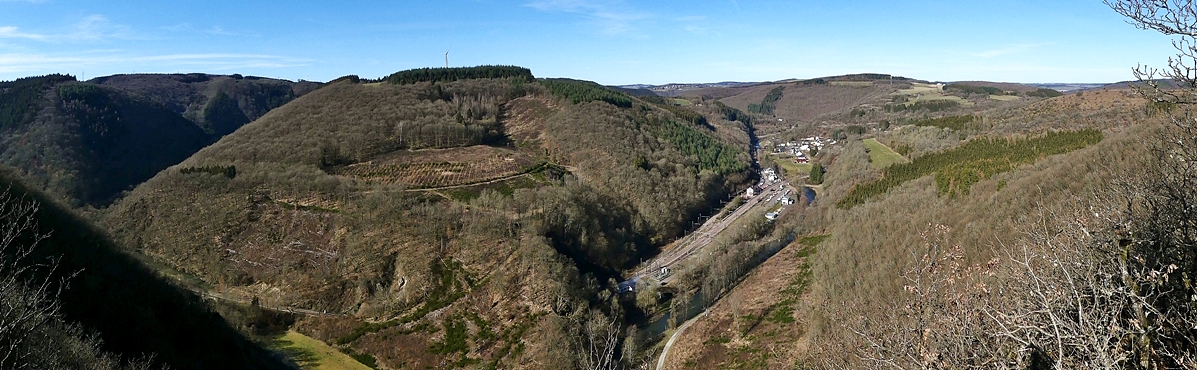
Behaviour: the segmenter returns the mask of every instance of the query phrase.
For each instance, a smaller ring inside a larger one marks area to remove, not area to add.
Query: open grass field
[[[273,339],[270,344],[271,348],[287,354],[299,364],[303,370],[370,370],[371,368],[320,341],[297,332],[290,330],[283,335]]]
[[[674,100],[674,104],[682,106],[688,106],[693,105],[693,103],[686,99],[676,98]]]
[[[894,93],[900,95],[915,95],[919,94],[940,93],[941,91],[935,85],[929,84],[919,83],[915,82],[917,83],[912,83],[910,88],[900,90]]]
[[[954,101],[962,106],[971,106],[973,103],[960,97],[952,95],[945,94],[934,85],[918,83],[913,83],[911,87],[893,92],[891,95],[903,95],[908,96],[909,100],[904,104],[908,105],[913,104],[919,101],[946,100]],[[998,101],[1003,99],[994,99]]]
[[[1013,95],[990,95],[989,98],[993,100],[1000,101],[1012,101],[1021,99],[1021,97]]]
[[[896,163],[905,163],[909,162],[908,160],[887,146],[879,142],[875,138],[870,138],[863,141],[870,155],[871,163],[874,168],[880,169]]]
[[[796,162],[793,157],[770,154],[770,157],[783,171],[782,175],[787,178],[792,178],[801,175],[809,174],[812,164],[808,163],[803,163],[801,164]]]
[[[358,163],[333,170],[336,175],[350,176],[370,182],[389,184],[401,183],[411,188],[435,188],[478,183],[512,176],[525,172],[537,164],[532,158],[522,153],[506,149],[479,145],[461,148],[426,150],[411,152],[404,151],[366,162]]]
[[[828,84],[835,86],[861,87],[869,87],[873,86],[873,81],[832,81]]]

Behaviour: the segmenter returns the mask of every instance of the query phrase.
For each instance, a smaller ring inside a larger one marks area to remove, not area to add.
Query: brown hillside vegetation
[[[561,108],[550,99],[531,97],[520,97],[508,103],[504,115],[504,127],[508,135],[516,142],[523,146],[531,145],[535,146],[543,144],[545,121]]]
[[[669,112],[643,104],[623,109],[602,101],[569,103],[535,83],[513,78],[406,84],[336,82],[271,112],[142,185],[111,209],[105,221],[115,236],[135,250],[202,280],[225,296],[247,301],[257,298],[265,307],[290,306],[330,313],[332,317],[300,319],[297,328],[305,334],[370,358],[386,368],[489,366],[493,368],[556,368],[619,361],[585,349],[615,349],[627,311],[609,291],[609,279],[681,232],[690,219],[746,180],[746,172],[726,172],[729,159],[747,168],[745,151],[719,143],[708,129],[678,123]],[[445,198],[416,188],[466,184],[529,171],[532,181],[512,180],[500,184],[444,190]],[[695,142],[724,152],[695,151]]]
[[[753,86],[743,93],[720,100],[728,105],[746,111],[749,104],[759,103],[764,96],[775,86],[785,86],[781,99],[777,102],[774,116],[783,118],[790,122],[799,121],[807,122],[816,120],[823,115],[846,111],[866,103],[888,99],[887,95],[897,87],[905,84],[897,81],[894,86],[884,83],[871,83],[867,85],[807,84],[796,83],[777,85],[772,84]]]
[[[1010,246],[1051,210],[1068,209],[1078,196],[1107,190],[1109,180],[1129,175],[1142,163],[1145,152],[1141,142],[1154,135],[1164,117],[1147,109],[1142,99],[1118,93],[1085,94],[1049,99],[1020,108],[1005,108],[991,114],[981,135],[1025,135],[1052,129],[1069,130],[1090,127],[1105,129],[1107,138],[1099,144],[1067,154],[1051,156],[974,184],[968,194],[951,197],[940,195],[930,177],[908,182],[879,198],[849,210],[836,210],[831,203],[855,184],[874,178],[863,146],[851,142],[831,163],[818,208],[822,216],[810,225],[830,235],[808,262],[813,276],[810,291],[803,297],[797,320],[807,332],[797,344],[783,345],[769,353],[758,343],[781,332],[774,330],[728,336],[726,343],[704,343],[700,353],[677,358],[700,367],[738,368],[744,366],[788,368],[797,363],[835,367],[857,367],[869,365],[856,355],[872,356],[869,338],[887,338],[881,328],[907,319],[894,315],[894,302],[903,302],[909,282],[901,278],[924,254],[928,245],[941,245],[944,255],[956,256],[963,272],[967,266],[987,266],[995,257],[1002,266]],[[916,154],[942,150],[959,143],[960,137],[946,129],[927,127],[904,127],[900,130],[878,135],[878,140],[913,144]],[[750,278],[728,296],[773,288],[778,282],[757,282]],[[694,327],[711,327],[726,331],[744,319],[732,320],[724,330],[718,328],[719,314],[728,308],[718,308]],[[743,307],[759,310],[767,301],[755,300]],[[801,347],[804,354],[798,358],[778,354],[793,353]]]
[[[88,82],[78,82],[71,76],[56,75],[35,77],[0,84],[0,162],[19,169],[27,180],[75,207],[87,206],[103,208],[129,190],[167,167],[178,163],[205,146],[274,108],[319,86],[315,83],[262,79],[239,79],[227,76],[190,74],[186,75],[120,75],[96,78]]]
[[[669,351],[664,369],[713,368],[734,368],[738,366],[754,368],[786,368],[806,350],[804,339],[806,327],[804,313],[798,309],[811,277],[807,261],[811,254],[816,253],[817,243],[826,237],[816,236],[796,241],[758,267],[734,290],[708,310],[708,315],[696,319]]]
[[[0,169],[0,255],[0,296],[4,309],[0,317],[0,337],[5,345],[0,350],[0,367],[8,369],[34,368],[69,369],[134,369],[166,367],[176,369],[288,369],[286,363],[239,333],[198,296],[173,285],[127,253],[101,230],[37,190],[26,187],[9,168]]]
[[[481,145],[460,148],[440,149],[431,149],[409,152],[397,152],[368,161],[330,169],[329,172],[336,175],[350,176],[370,183],[387,184],[398,184],[414,189],[456,186],[483,182],[512,176],[530,171],[537,164],[532,157],[514,150]]]
[[[0,100],[18,99],[27,101],[4,103],[6,118],[14,118],[0,128],[0,162],[18,169],[30,183],[77,207],[87,205],[103,207],[119,196],[124,191],[150,178],[159,171],[184,159],[210,142],[208,136],[199,128],[179,115],[143,97],[112,88],[77,82],[70,76],[45,76],[0,83]]]
[[[1148,162],[1149,142],[1154,141],[1167,117],[1167,106],[1150,106],[1145,99],[1130,91],[1098,90],[1045,99],[1023,97],[1016,101],[978,104],[967,108],[939,113],[944,117],[960,116],[962,110],[975,118],[962,127],[925,125],[905,112],[873,112],[862,118],[893,122],[887,129],[876,125],[861,134],[846,135],[843,145],[825,149],[814,159],[829,165],[817,206],[804,212],[801,221],[791,228],[797,231],[830,236],[816,248],[804,249],[797,241],[757,269],[686,330],[669,352],[666,368],[779,368],[806,367],[853,368],[885,365],[886,358],[910,348],[938,348],[944,356],[974,352],[948,350],[967,334],[982,338],[978,332],[954,331],[936,335],[937,344],[917,344],[917,337],[904,336],[920,313],[904,311],[903,307],[954,307],[960,311],[935,311],[952,330],[981,326],[986,321],[976,317],[981,299],[997,305],[995,298],[978,298],[973,301],[935,301],[936,295],[912,295],[910,278],[927,275],[999,287],[1018,282],[1017,260],[1010,257],[1037,229],[1077,206],[1079,198],[1089,197],[1099,203],[1122,198],[1111,190],[1113,180],[1131,178]],[[963,193],[946,194],[937,186],[935,173],[902,184],[852,209],[838,209],[833,205],[856,185],[876,180],[883,175],[870,165],[870,158],[861,139],[871,137],[903,152],[911,161],[974,141],[995,138],[1014,140],[1079,129],[1100,129],[1105,139],[1096,144],[1063,154],[1036,157],[1033,162],[981,177]],[[831,114],[820,127],[833,127],[855,117]],[[799,89],[787,85],[781,102]],[[935,289],[965,289],[966,284]],[[811,254],[800,264],[795,256]],[[771,89],[762,88],[755,100]],[[775,314],[781,308],[792,315]],[[972,311],[966,304],[977,303]]]

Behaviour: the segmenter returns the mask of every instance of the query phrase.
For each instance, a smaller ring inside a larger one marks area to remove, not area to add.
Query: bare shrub
[[[46,276],[58,266],[56,260],[43,261],[35,258],[35,249],[49,235],[39,232],[36,216],[39,208],[37,203],[14,197],[7,188],[0,196],[0,369],[35,369],[58,368],[101,369],[119,368],[120,362],[98,349],[101,343],[97,337],[86,334],[80,327],[64,322],[57,299],[66,282],[37,276]],[[145,368],[153,361],[145,360],[129,366]]]

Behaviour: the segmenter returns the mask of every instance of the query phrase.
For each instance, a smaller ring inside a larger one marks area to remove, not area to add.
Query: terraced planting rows
[[[464,162],[420,162],[398,163],[380,163],[368,162],[351,165],[341,170],[338,174],[355,177],[371,182],[389,184],[401,183],[411,188],[435,188],[478,183],[516,175],[525,172],[536,164],[526,158],[498,156]]]

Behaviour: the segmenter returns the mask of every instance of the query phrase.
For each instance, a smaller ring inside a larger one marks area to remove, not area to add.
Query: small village
[[[798,194],[791,194],[791,190],[787,189],[779,194],[764,195],[764,190],[784,180],[783,176],[773,168],[764,168],[761,172],[761,179],[759,183],[746,189],[743,195],[744,199],[750,199],[760,196],[768,196],[762,202],[775,202],[779,205],[764,216],[770,221],[775,220],[786,207],[795,204],[802,195]],[[824,147],[837,144],[835,140],[818,136],[812,136],[800,140],[777,143],[766,142],[765,147],[771,147],[771,153],[777,156],[791,159],[797,164],[806,164],[811,163],[811,158],[818,154]],[[811,194],[804,202],[809,202],[813,201],[814,196]]]
[[[772,149],[772,153],[787,156],[792,156],[797,163],[810,163],[810,158],[815,155],[827,145],[835,145],[837,141],[817,136],[813,136],[797,141],[792,141],[775,144]]]

